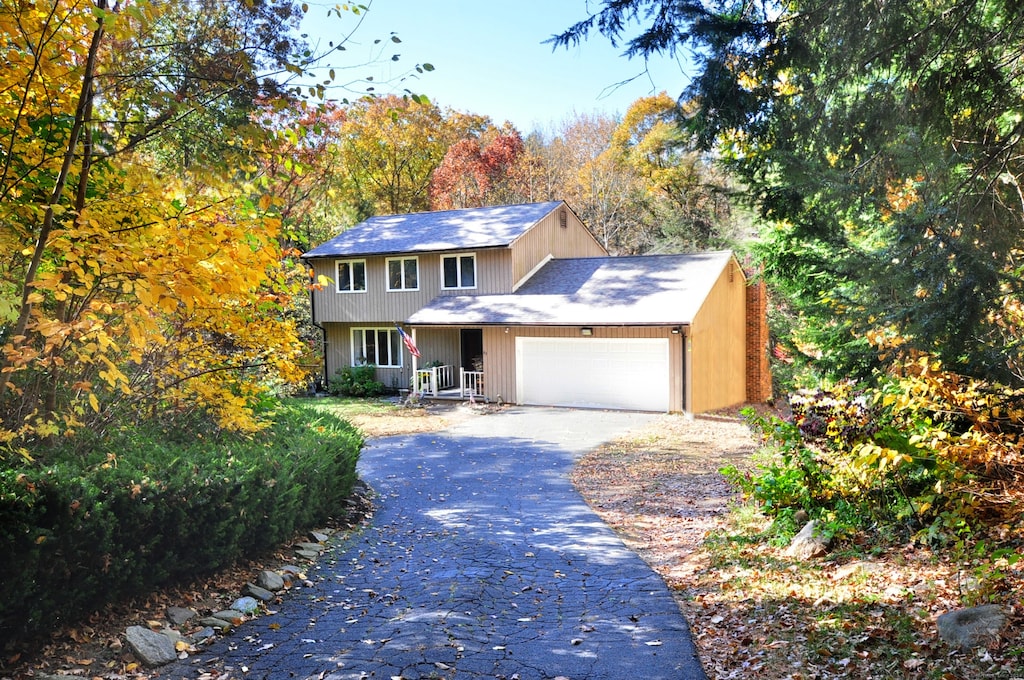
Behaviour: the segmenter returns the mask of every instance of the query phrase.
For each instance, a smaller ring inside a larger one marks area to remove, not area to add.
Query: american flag
[[[396,326],[397,329],[405,345],[411,354],[419,359],[421,355],[412,338],[400,327]]]

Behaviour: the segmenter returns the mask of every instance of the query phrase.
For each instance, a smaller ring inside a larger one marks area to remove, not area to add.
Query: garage
[[[669,339],[635,338],[532,338],[518,337],[516,341],[516,384],[519,404],[653,411],[669,411]]]

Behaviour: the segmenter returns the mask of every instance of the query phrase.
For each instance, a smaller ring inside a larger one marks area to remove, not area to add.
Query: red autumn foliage
[[[489,203],[488,197],[491,191],[507,178],[524,149],[522,138],[517,131],[505,129],[483,145],[479,139],[463,139],[450,147],[442,163],[433,173],[430,190],[431,202],[433,210],[443,210],[479,207]]]

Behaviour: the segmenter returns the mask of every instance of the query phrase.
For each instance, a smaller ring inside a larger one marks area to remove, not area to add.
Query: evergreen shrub
[[[0,645],[46,632],[60,624],[74,621],[112,601],[146,593],[157,587],[202,575],[278,545],[296,533],[341,513],[357,479],[355,467],[363,441],[357,430],[337,417],[294,402],[278,408],[271,427],[249,439],[214,431],[176,438],[151,424],[125,429],[104,440],[93,442],[87,455],[70,450],[46,451],[46,464],[19,462],[0,471],[0,574]]]

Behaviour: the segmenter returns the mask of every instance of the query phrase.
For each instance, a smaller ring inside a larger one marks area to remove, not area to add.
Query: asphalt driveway
[[[194,659],[164,669],[160,676],[197,678],[197,673],[215,668],[240,678],[416,679],[420,678],[538,680],[704,679],[687,626],[666,586],[585,504],[567,480],[573,461],[581,453],[642,424],[650,414],[533,408],[515,408],[465,421],[447,431],[370,440],[360,462],[360,473],[378,494],[370,527],[337,543],[308,574],[314,585],[289,595],[277,613],[250,622]]]

